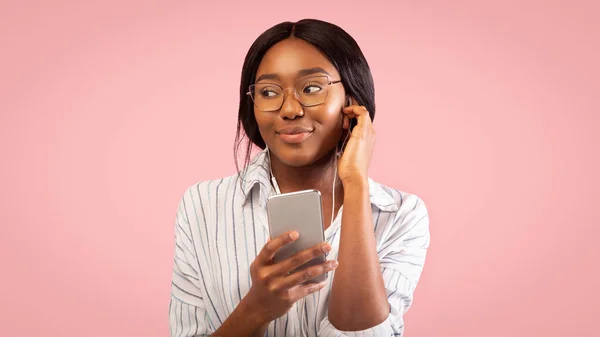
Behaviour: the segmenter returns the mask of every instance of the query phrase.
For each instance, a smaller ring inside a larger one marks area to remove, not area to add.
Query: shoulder
[[[381,189],[393,202],[393,207],[385,224],[381,230],[384,234],[379,238],[384,242],[395,242],[399,245],[406,245],[410,241],[410,245],[415,245],[426,248],[429,246],[430,236],[430,225],[428,209],[422,198],[416,194],[388,186],[379,183],[373,182],[374,185]],[[392,246],[383,245],[387,247]]]
[[[201,199],[206,199],[210,200],[224,196],[236,198],[240,196],[245,196],[255,184],[265,185],[267,180],[267,169],[265,164],[266,160],[265,149],[254,156],[250,163],[240,171],[224,177],[199,181],[187,187],[184,192],[184,195]]]
[[[186,199],[195,200],[204,202],[212,199],[219,195],[229,194],[234,192],[240,188],[240,178],[238,173],[232,175],[220,178],[204,180],[198,181],[184,188],[182,199]]]
[[[178,215],[193,225],[210,222],[216,212],[223,210],[225,206],[229,207],[230,203],[237,198],[241,199],[242,197],[239,181],[238,174],[234,174],[223,178],[211,179],[198,181],[185,187],[179,198]]]
[[[386,203],[390,205],[390,211],[395,212],[397,216],[403,216],[407,214],[414,213],[427,214],[427,207],[423,199],[419,195],[383,184],[370,178],[369,183],[370,195],[373,202],[380,204],[385,206]]]

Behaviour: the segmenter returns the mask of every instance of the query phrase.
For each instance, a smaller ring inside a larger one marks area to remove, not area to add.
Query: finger
[[[371,119],[369,113],[369,111],[363,106],[358,106],[354,105],[343,109],[343,113],[350,118],[356,118],[357,120],[357,125],[362,125],[367,123],[371,123]]]
[[[329,280],[327,280],[317,283],[310,283],[303,285],[294,287],[292,298],[293,296],[295,302],[311,294],[321,290],[322,289],[327,285],[328,281]]]
[[[316,257],[327,254],[331,250],[331,246],[327,243],[322,243],[296,253],[292,256],[281,262],[276,266],[279,268],[278,273],[282,275],[286,275],[290,272],[310,261]]]
[[[343,118],[343,129],[348,129],[349,127],[349,117],[346,115],[344,115]]]
[[[326,273],[335,269],[338,267],[338,262],[335,260],[330,260],[325,262],[302,270],[285,277],[281,286],[281,288],[290,288],[299,285],[316,277]]]
[[[351,118],[357,117],[364,114],[368,114],[369,113],[365,106],[360,106],[356,105],[352,105],[347,107],[345,107],[342,112]]]
[[[350,105],[343,108],[343,110],[345,110],[354,107],[360,107],[361,105],[355,98],[351,96],[350,99],[351,99],[351,103]]]
[[[258,259],[261,264],[266,264],[271,261],[276,252],[282,247],[294,241],[299,237],[299,233],[296,231],[291,231],[283,234],[279,236],[272,240],[268,241],[262,249],[258,256]]]

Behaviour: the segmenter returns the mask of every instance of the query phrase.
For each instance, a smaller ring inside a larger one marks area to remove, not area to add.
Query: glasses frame
[[[248,91],[246,95],[250,96],[251,100],[253,101],[253,105],[257,108],[262,111],[268,112],[272,112],[281,109],[287,98],[287,90],[292,89],[296,99],[301,105],[305,107],[309,107],[316,106],[322,104],[327,100],[329,92],[328,88],[324,98],[322,102],[308,105],[301,102],[298,94],[295,87],[284,88],[280,85],[276,83],[268,82],[262,82],[260,83],[255,83],[249,86]],[[272,109],[265,110],[260,108],[256,103],[252,94],[251,93],[253,89],[257,84],[265,84],[280,87],[283,93],[283,98],[279,107]],[[315,78],[326,78],[327,80],[326,85],[328,86],[343,82],[340,80],[330,81],[328,76],[325,75],[321,76],[316,76],[308,77],[304,80],[308,81]]]

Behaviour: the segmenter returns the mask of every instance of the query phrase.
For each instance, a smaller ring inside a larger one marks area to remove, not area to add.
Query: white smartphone
[[[267,205],[267,211],[271,240],[289,231],[296,230],[299,234],[299,238],[295,241],[281,248],[274,257],[274,262],[279,262],[291,256],[300,251],[325,242],[324,235],[323,218],[321,194],[318,190],[305,190],[294,192],[274,195],[268,198]],[[296,271],[325,262],[326,258],[324,254],[319,256],[299,267]],[[306,282],[309,283],[316,283],[324,281],[328,275],[322,274]]]

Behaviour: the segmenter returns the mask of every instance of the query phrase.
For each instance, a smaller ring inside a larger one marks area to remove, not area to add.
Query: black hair
[[[234,148],[234,158],[236,166],[239,173],[238,158],[238,152],[243,139],[242,128],[247,139],[246,154],[244,165],[246,168],[249,163],[253,144],[261,149],[265,149],[266,145],[260,134],[254,114],[253,100],[247,94],[250,85],[254,83],[258,67],[265,54],[272,46],[281,41],[291,37],[302,39],[311,44],[321,51],[339,72],[346,94],[355,98],[359,105],[365,106],[369,113],[372,120],[374,120],[375,112],[374,84],[369,66],[358,44],[350,35],[337,25],[316,19],[306,19],[296,22],[282,22],[270,28],[260,35],[254,42],[246,55],[242,69],[237,130]]]

